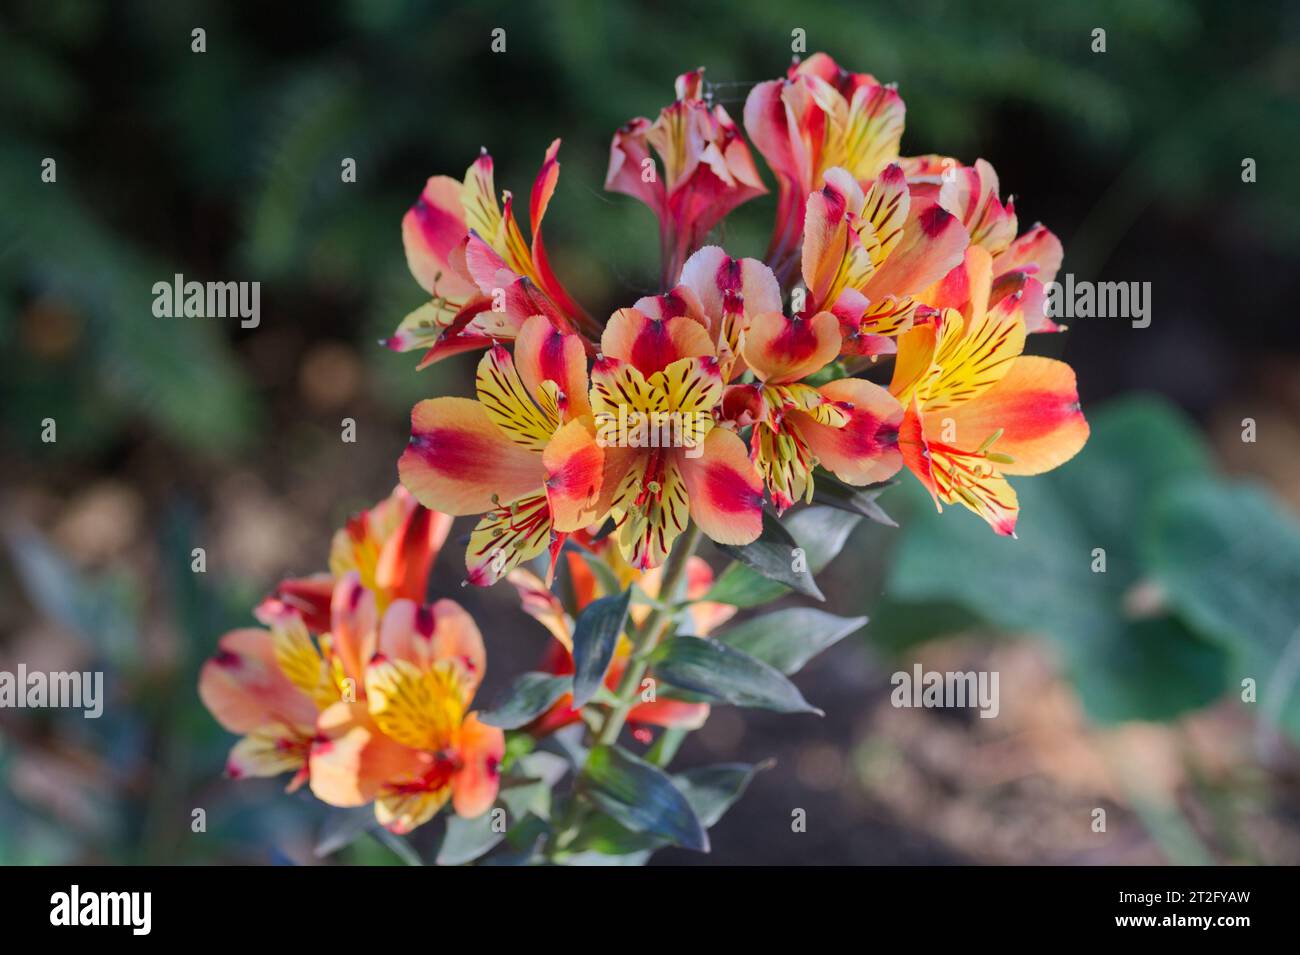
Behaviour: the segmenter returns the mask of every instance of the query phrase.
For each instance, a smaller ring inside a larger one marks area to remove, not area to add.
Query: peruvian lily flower
[[[906,106],[894,88],[880,84],[872,75],[847,72],[825,53],[817,53],[790,67],[785,78],[757,84],[749,93],[744,110],[744,124],[749,137],[777,176],[779,187],[777,221],[766,259],[782,280],[794,263],[801,237],[807,197],[823,185],[826,170],[843,166],[857,181],[868,182],[898,157]]]
[[[426,508],[399,484],[386,500],[351,517],[345,527],[334,533],[329,560],[330,573],[283,580],[254,613],[266,626],[286,608],[299,612],[311,632],[322,633],[330,628],[330,605],[336,582],[352,571],[358,572],[360,585],[374,594],[380,614],[393,599],[404,598],[423,601],[430,571],[450,530],[452,517]]]
[[[401,224],[409,270],[433,300],[408,315],[384,344],[394,351],[428,348],[419,368],[453,354],[486,347],[496,340],[514,338],[525,319],[537,314],[546,314],[557,327],[572,329],[590,320],[553,274],[542,238],[542,222],[559,178],[558,139],[551,144],[533,186],[529,212],[533,234],[531,244],[525,239],[513,213],[513,195],[504,191],[502,206],[496,198],[492,157],[485,151],[469,168],[462,183],[445,176],[433,176]]]
[[[906,409],[899,440],[904,462],[928,490],[937,505],[960,503],[984,518],[998,534],[1013,536],[1018,510],[1016,495],[1004,475],[1034,475],[1053,469],[1073,457],[1087,440],[1089,429],[1081,410],[1074,373],[1067,364],[1050,358],[1022,355],[1027,333],[1022,292],[1012,293],[991,306],[992,258],[982,247],[969,248],[963,268],[969,295],[964,312],[950,307],[901,336],[891,390]]]
[[[918,296],[960,263],[969,237],[959,221],[934,201],[913,196],[900,166],[890,163],[864,190],[850,171],[836,166],[826,171],[823,185],[808,197],[802,249],[802,273],[807,293],[801,315],[810,316],[826,309],[841,322],[843,354],[873,357],[895,351],[895,337],[911,326],[920,304]]]
[[[862,379],[845,377],[814,387],[801,381],[836,359],[842,347],[838,320],[829,312],[790,318],[778,311],[756,315],[745,335],[744,358],[757,379],[756,383],[732,385],[724,401],[724,413],[742,426],[752,423],[751,452],[779,514],[801,498],[811,501],[814,489],[813,469],[820,463],[846,483],[861,485],[882,481],[898,471],[902,462],[897,443],[903,408],[884,388]]]
[[[277,659],[277,649],[281,641],[273,632],[258,628],[240,628],[222,636],[216,655],[204,664],[200,674],[199,693],[205,706],[225,729],[242,737],[230,752],[225,769],[231,778],[276,776],[286,772],[294,774],[287,788],[292,793],[307,780],[307,760],[319,710],[318,702],[298,688],[283,671]],[[295,622],[286,621],[286,627],[302,627],[301,618]]]
[[[745,370],[742,352],[745,332],[755,315],[782,310],[781,290],[775,275],[764,263],[752,258],[734,259],[718,246],[707,246],[694,252],[684,265],[678,287],[659,300],[673,301],[678,299],[695,303],[695,312],[708,330],[716,351],[723,380],[730,383]],[[642,300],[634,307],[654,317],[651,301]]]
[[[901,160],[914,192],[932,197],[962,222],[970,236],[970,243],[986,249],[992,257],[993,281],[990,296],[991,305],[1016,292],[1024,292],[1023,310],[1029,333],[1063,331],[1065,327],[1052,321],[1046,314],[1046,286],[1054,280],[1064,257],[1060,240],[1040,222],[1018,237],[1014,199],[1001,202],[997,175],[991,164],[979,158],[973,167],[961,166],[949,157],[923,156]],[[964,269],[955,268],[941,284],[922,296],[928,304],[938,307],[960,307],[967,293]]]
[[[715,427],[713,411],[723,393],[723,379],[707,327],[689,315],[657,320],[632,307],[616,311],[606,326],[592,374],[591,404],[597,423],[596,435],[571,429],[572,444],[550,455],[548,484],[571,485],[570,472],[584,472],[582,462],[598,453],[604,460],[596,513],[614,517],[623,555],[637,570],[659,566],[692,518],[705,534],[719,543],[742,544],[754,541],[761,531],[762,483],[749,460],[744,441],[732,431]]]
[[[742,136],[722,105],[711,106],[703,95],[703,69],[680,74],[675,83],[677,101],[663,109],[654,123],[643,117],[633,119],[613,135],[605,188],[637,198],[651,208],[659,218],[664,286],[668,286],[679,273],[688,255],[700,246],[711,229],[737,206],[766,191]],[[650,149],[660,157],[658,167]]]
[[[443,599],[428,607],[399,599],[388,608],[374,638],[374,652],[364,669],[364,697],[354,700],[340,700],[321,712],[309,757],[311,791],[326,804],[350,808],[374,802],[378,822],[395,833],[407,833],[431,819],[449,800],[458,816],[474,818],[490,809],[499,787],[499,765],[504,753],[504,733],[482,722],[469,710],[487,663],[481,634],[471,617],[456,603]]]
[[[262,605],[262,616],[270,629],[243,628],[222,636],[215,656],[205,663],[200,673],[199,694],[205,705],[223,727],[244,736],[231,751],[226,770],[232,778],[294,773],[288,789],[296,789],[307,779],[307,760],[319,713],[337,701],[358,696],[364,654],[371,652],[376,616],[374,594],[361,586],[359,573],[351,571],[338,581],[333,591],[330,633],[322,633],[314,642],[302,615],[287,606]]]
[[[503,345],[494,345],[480,362],[476,379],[477,399],[442,397],[422,401],[413,408],[411,441],[399,461],[400,481],[425,505],[452,515],[484,514],[472,534],[466,556],[470,583],[489,586],[522,560],[530,559],[551,546],[553,563],[566,534],[593,522],[604,513],[596,510],[597,493],[601,485],[602,453],[593,440],[587,389],[586,351],[580,337],[556,329],[546,317],[537,315],[522,323],[513,356]]]
[[[574,673],[572,652],[574,622],[555,595],[535,574],[523,568],[515,568],[508,578],[517,589],[523,609],[546,627],[555,640],[548,645],[541,668],[544,672],[565,675]],[[693,555],[687,566],[686,599],[693,601],[689,613],[695,635],[704,637],[736,613],[735,607],[700,600],[712,586],[714,575],[707,562]],[[706,721],[710,711],[709,705],[665,698],[637,703],[626,718],[634,726],[697,729]],[[526,727],[528,732],[540,737],[579,720],[581,715],[572,706],[572,694],[565,694],[544,713]],[[576,606],[579,612],[603,592],[581,555],[569,552],[568,559]],[[658,598],[661,568],[639,572],[617,558],[617,551],[612,551],[616,571],[625,587],[634,582],[650,599]],[[632,654],[632,643],[626,635],[621,635],[603,682],[610,691],[616,690]],[[646,605],[633,605],[632,621],[639,624],[649,610]],[[619,573],[619,566],[627,570],[626,576]]]

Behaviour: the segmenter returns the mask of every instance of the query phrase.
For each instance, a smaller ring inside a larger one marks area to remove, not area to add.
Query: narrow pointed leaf
[[[436,857],[436,863],[441,866],[464,865],[487,853],[505,838],[504,832],[494,830],[493,823],[494,812],[490,810],[473,819],[465,819],[453,813],[447,816],[446,831]]]
[[[718,635],[716,639],[750,655],[789,675],[796,673],[813,657],[864,626],[869,620],[864,616],[847,618],[839,617],[811,607],[793,607],[752,618]]]
[[[575,670],[573,677],[573,705],[576,710],[589,702],[601,685],[625,625],[631,594],[630,588],[619,594],[600,598],[592,602],[578,617],[573,638],[573,654]]]
[[[806,701],[798,689],[783,673],[766,663],[719,641],[684,636],[672,638],[659,646],[651,658],[655,676],[674,687],[698,694],[711,701],[788,713],[823,713]]]
[[[789,587],[800,593],[818,600],[825,600],[809,568],[796,569],[796,555],[799,545],[789,531],[771,514],[764,512],[762,531],[758,539],[747,545],[719,545],[722,551],[764,577]]]
[[[733,804],[739,800],[756,774],[773,766],[775,761],[767,760],[755,765],[732,763],[695,768],[671,776],[673,783],[684,796],[702,825],[707,829],[716,824]],[[583,853],[617,857],[644,854],[667,845],[666,840],[644,833],[631,831],[606,814],[587,821],[575,845]]]
[[[537,672],[527,672],[518,677],[492,709],[478,714],[483,722],[505,729],[516,729],[529,723],[547,710],[571,688],[573,682],[569,676],[559,676]]]
[[[708,852],[709,842],[705,829],[683,794],[663,771],[618,747],[600,746],[591,751],[580,783],[580,791],[602,811],[627,830],[658,837],[685,848]]]
[[[880,494],[897,483],[894,479],[863,487],[848,485],[824,470],[818,470],[815,479],[813,502],[859,515],[886,526],[895,527],[899,525],[881,507],[876,501]]]
[[[783,524],[803,552],[809,572],[814,575],[821,572],[842,549],[850,534],[861,522],[860,516],[824,506],[811,506],[793,511],[783,519]],[[744,607],[753,607],[777,599],[791,592],[788,586],[764,576],[741,562],[729,564],[704,599]]]

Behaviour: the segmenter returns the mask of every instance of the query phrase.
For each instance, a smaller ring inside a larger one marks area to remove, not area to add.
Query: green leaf
[[[775,764],[775,760],[766,760],[756,765],[733,763],[694,768],[675,775],[674,780],[687,799],[700,821],[708,828],[716,824],[730,807],[742,796],[755,775],[770,768]]]
[[[535,672],[527,672],[516,678],[498,703],[490,710],[480,713],[479,717],[482,722],[505,729],[516,729],[529,723],[547,710],[573,686],[571,677]]]
[[[803,551],[810,577],[820,572],[840,552],[852,531],[860,522],[860,517],[830,507],[812,506],[793,511],[783,519],[784,527]],[[742,563],[737,562],[728,566],[704,599],[744,607],[756,606],[779,598],[791,592],[790,588],[779,582],[764,576]]]
[[[809,569],[795,570],[795,558],[798,545],[787,529],[773,516],[765,511],[763,515],[761,535],[754,542],[744,545],[719,545],[722,551],[764,577],[785,585],[804,595],[820,600],[825,600]]]
[[[897,523],[875,502],[880,494],[897,484],[896,479],[862,487],[849,485],[820,468],[815,475],[813,502],[859,515],[886,526],[897,527]]]
[[[868,621],[867,616],[843,618],[810,607],[793,607],[752,618],[717,635],[718,641],[748,654],[788,675],[796,673],[813,657],[864,626]]]
[[[771,767],[775,762],[768,760],[756,765],[735,763],[695,768],[672,776],[672,781],[684,796],[702,825],[707,829],[716,824],[730,807],[741,797],[756,774]],[[643,833],[630,831],[608,816],[596,816],[584,825],[582,833],[575,842],[575,849],[589,853],[617,856],[647,853],[668,844],[665,840]]]
[[[436,857],[436,863],[441,866],[464,865],[477,859],[491,850],[505,838],[504,831],[495,831],[493,827],[494,810],[488,810],[476,818],[466,819],[454,813],[448,814],[446,822],[446,831]]]
[[[1159,497],[1184,477],[1205,472],[1208,457],[1194,429],[1178,412],[1161,402],[1143,399],[1113,405],[1091,415],[1092,437],[1078,456],[1052,473],[1014,482],[1021,506],[1017,540],[998,537],[978,517],[955,505],[938,516],[931,507],[916,507],[890,568],[887,589],[890,599],[912,602],[934,601],[959,604],[991,625],[1012,632],[1045,633],[1057,643],[1064,664],[1089,715],[1096,720],[1165,719],[1212,702],[1223,690],[1226,655],[1174,617],[1139,618],[1129,609],[1128,594],[1149,573],[1135,539]],[[1092,572],[1098,547],[1105,552],[1106,572]],[[925,494],[909,486],[919,500]]]
[[[624,628],[631,596],[630,588],[619,594],[599,598],[586,607],[577,619],[573,640],[573,655],[575,670],[573,677],[573,708],[578,709],[585,705],[602,685],[619,638]]]
[[[598,746],[591,751],[583,774],[579,781],[581,792],[599,808],[626,829],[655,836],[685,848],[707,852],[710,845],[705,830],[684,795],[661,770],[618,747]]]
[[[324,858],[341,850],[379,826],[372,806],[367,806],[343,809],[332,809],[326,817],[318,833],[314,853],[317,858]]]
[[[517,785],[502,787],[499,792],[499,801],[506,809],[512,820],[519,820],[530,814],[534,815],[543,820],[549,820],[552,790],[550,784],[544,781],[530,781]]]
[[[394,853],[405,865],[418,867],[424,865],[419,855],[407,838],[397,835],[382,827],[378,827],[369,831],[369,835]]]
[[[1261,710],[1295,737],[1300,738],[1300,694],[1296,693],[1300,664],[1300,524],[1265,490],[1242,484],[1225,484],[1206,479],[1193,479],[1180,484],[1162,501],[1153,518],[1148,548],[1155,575],[1171,604],[1199,631],[1234,655],[1235,681],[1248,677],[1256,679]]]
[[[657,648],[651,658],[654,675],[674,687],[694,693],[712,701],[788,713],[824,713],[808,703],[794,684],[780,671],[766,663],[719,641],[679,635],[664,642]]]
[[[500,848],[489,857],[483,860],[483,865],[502,866],[517,866],[529,864],[537,860],[537,852],[543,840],[550,835],[551,830],[547,821],[530,813],[511,826],[505,836],[506,845]]]

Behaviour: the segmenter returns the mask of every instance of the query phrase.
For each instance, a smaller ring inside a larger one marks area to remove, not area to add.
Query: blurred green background
[[[709,860],[665,853],[671,861],[834,863],[1300,861],[1296,703],[1300,479],[1300,183],[1300,10],[1293,3],[1138,3],[458,3],[340,2],[299,5],[49,1],[0,4],[0,388],[5,466],[0,483],[0,668],[105,668],[110,699],[103,718],[0,710],[0,862],[316,862],[322,826],[347,825],[271,782],[230,783],[219,774],[231,740],[198,705],[195,673],[224,628],[250,623],[249,606],[282,575],[323,569],[331,529],[391,489],[412,401],[469,387],[474,355],[424,370],[376,345],[423,296],[405,268],[398,222],[431,173],[459,176],[483,145],[496,157],[497,185],[526,195],[548,142],[560,135],[562,172],[546,226],[556,272],[595,315],[655,290],[657,232],[649,210],[601,189],[612,130],[669,102],[677,73],[704,64],[716,99],[739,121],[747,86],[785,70],[794,28],[846,66],[897,83],[909,109],[902,151],[990,159],[1025,226],[1041,219],[1065,242],[1065,270],[1079,278],[1153,283],[1152,326],[1096,318],[1032,346],[1074,364],[1095,438],[1079,459],[1052,477],[1021,482],[1021,542],[999,542],[962,512],[936,519],[906,484],[879,499],[903,527],[860,526],[822,576],[830,611],[875,618],[799,678],[826,720],[719,712],[683,749],[680,763],[779,757],[717,829]],[[1004,718],[990,721],[889,707],[889,673],[914,661],[1001,670]],[[459,546],[442,554],[435,586],[479,615],[493,660],[487,693],[535,662],[547,639],[503,591],[462,591]],[[154,318],[152,285],[180,273],[193,280],[261,281],[261,326],[242,330],[236,320]],[[771,195],[742,207],[718,237],[733,255],[762,255],[774,209]],[[388,848],[362,839],[329,860],[396,862]],[[1269,687],[1256,705],[1236,703],[1242,675]],[[1094,806],[1111,812],[1107,834],[1089,831]],[[809,811],[809,832],[789,832],[793,807]],[[191,548],[207,549],[207,573],[190,573]],[[357,420],[357,443],[339,441],[341,418]],[[1090,571],[1093,548],[1108,550],[1106,576]],[[340,182],[342,159],[356,159],[357,182]],[[41,182],[43,158],[57,160],[57,182]],[[58,442],[41,442],[44,418],[56,419]],[[506,53],[489,50],[494,28],[506,29]],[[206,53],[191,52],[193,28],[206,30]],[[1257,182],[1241,181],[1245,157],[1257,161]],[[207,832],[191,831],[193,809],[206,810]],[[1096,27],[1106,29],[1106,53],[1091,52]],[[1242,441],[1242,419],[1256,421],[1257,441]]]

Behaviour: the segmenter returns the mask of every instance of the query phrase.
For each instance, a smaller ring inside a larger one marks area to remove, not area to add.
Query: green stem
[[[689,561],[699,542],[700,530],[692,523],[677,542],[666,560],[657,602],[633,638],[633,651],[616,691],[617,704],[612,707],[603,724],[596,745],[611,745],[616,742],[630,712],[634,708],[641,681],[648,669],[650,653],[672,628],[672,615],[663,609],[675,603],[685,583]],[[551,852],[566,850],[577,836],[586,813],[586,807],[572,797],[556,827]]]
[[[699,527],[692,523],[670,553],[665,564],[658,599],[659,605],[653,608],[635,637],[633,650],[626,669],[616,691],[618,702],[611,710],[598,737],[598,745],[608,745],[616,742],[630,712],[635,705],[638,691],[649,665],[649,655],[674,626],[671,614],[663,609],[665,605],[670,606],[679,599],[679,592],[685,582],[689,560],[698,545],[700,534]]]
[[[661,768],[665,768],[672,760],[686,737],[688,730],[678,727],[665,728],[646,756],[647,761]]]

